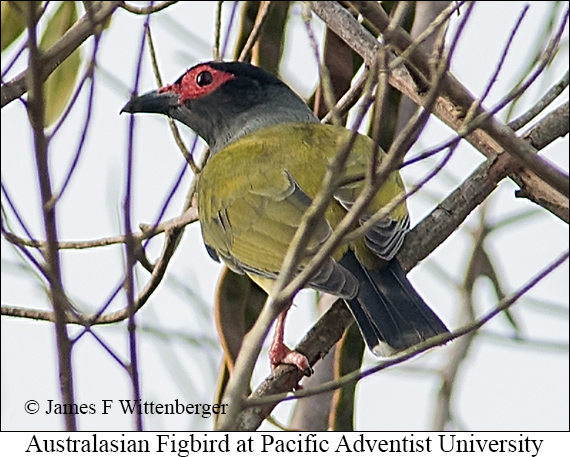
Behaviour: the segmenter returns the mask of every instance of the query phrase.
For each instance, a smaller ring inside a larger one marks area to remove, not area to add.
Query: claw
[[[291,351],[288,347],[281,342],[281,344],[275,343],[271,345],[270,354],[270,362],[273,369],[282,364],[288,364],[296,366],[306,377],[310,376],[313,372],[307,357],[300,353],[295,351]]]
[[[273,369],[282,364],[288,364],[296,366],[306,377],[314,374],[307,357],[299,352],[293,351],[286,346],[283,341],[284,331],[284,324],[287,310],[278,316],[275,333],[269,352],[270,363]]]

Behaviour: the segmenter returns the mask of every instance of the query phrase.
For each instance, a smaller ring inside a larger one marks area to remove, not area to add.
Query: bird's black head
[[[121,111],[133,113],[143,112],[164,114],[183,123],[192,129],[206,141],[214,153],[246,134],[267,126],[289,122],[316,122],[316,118],[301,98],[296,95],[289,87],[276,77],[258,67],[242,62],[216,62],[212,61],[196,65],[187,71],[174,83],[132,99]]]

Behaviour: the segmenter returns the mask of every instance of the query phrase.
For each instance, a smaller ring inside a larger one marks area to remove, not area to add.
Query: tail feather
[[[448,331],[447,327],[443,323],[418,294],[406,277],[404,272],[396,259],[391,260],[386,266],[379,270],[368,269],[361,264],[352,251],[348,251],[340,261],[341,265],[348,269],[357,279],[359,283],[358,295],[354,298],[345,300],[356,320],[363,336],[368,346],[375,354],[385,356],[404,350],[429,338]]]

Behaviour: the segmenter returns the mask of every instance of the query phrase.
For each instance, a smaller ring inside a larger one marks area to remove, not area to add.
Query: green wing
[[[264,129],[242,138],[213,156],[201,173],[198,189],[198,205],[203,236],[210,253],[214,253],[236,272],[248,273],[273,279],[279,271],[284,257],[306,210],[320,188],[327,166],[351,135],[346,129],[318,124],[286,124]],[[335,227],[359,194],[362,183],[357,182],[339,189],[335,200],[329,205],[325,217],[312,228],[308,248],[313,252],[328,239]],[[382,257],[387,245],[390,249],[400,244],[407,218],[405,206],[401,205],[392,217],[385,219],[371,231],[365,243],[373,252]],[[315,288],[341,296],[353,296],[357,287],[355,278],[331,257],[309,284]],[[345,176],[358,176],[365,173],[371,148],[371,140],[360,135],[347,163]],[[399,176],[394,174],[368,208],[365,219],[389,202],[402,188]],[[334,256],[338,260],[349,246],[343,246]],[[303,260],[300,270],[307,261],[308,257]]]

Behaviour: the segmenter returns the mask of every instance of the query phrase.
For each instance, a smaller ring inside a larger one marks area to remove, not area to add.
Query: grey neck
[[[264,105],[259,105],[243,113],[239,114],[232,118],[231,123],[221,132],[213,136],[215,140],[209,143],[212,155],[222,150],[230,144],[236,141],[244,136],[264,128],[280,124],[289,123],[318,123],[319,120],[308,107],[306,104],[299,99],[300,104],[296,106],[285,105],[269,109]]]

